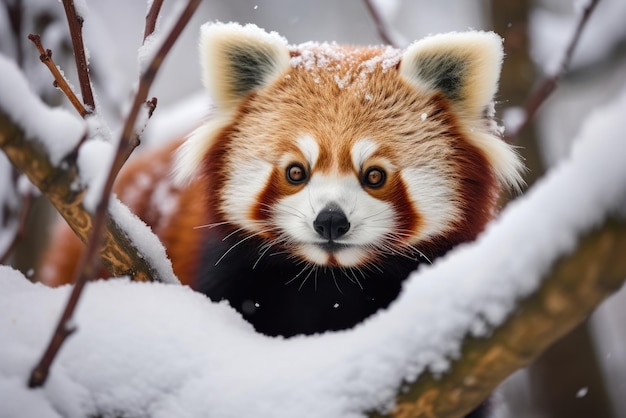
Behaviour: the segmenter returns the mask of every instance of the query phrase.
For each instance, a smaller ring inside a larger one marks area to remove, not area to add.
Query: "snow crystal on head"
[[[356,81],[359,85],[365,81],[367,77],[379,68],[385,73],[399,64],[403,51],[389,46],[360,50],[348,47],[342,47],[334,42],[328,43],[307,42],[290,48],[292,52],[291,65],[293,69],[302,69],[312,74],[316,83],[320,82],[319,74],[323,71],[331,74],[338,87],[342,89],[352,87]]]

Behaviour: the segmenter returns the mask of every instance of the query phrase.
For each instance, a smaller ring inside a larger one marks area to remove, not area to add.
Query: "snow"
[[[309,41],[299,45],[291,46],[292,51],[297,53],[290,59],[291,68],[301,68],[312,74],[316,83],[321,80],[319,74],[328,72],[333,73],[333,78],[339,88],[344,89],[355,86],[360,87],[364,86],[367,75],[373,73],[379,66],[384,73],[397,65],[401,59],[403,51],[389,46],[382,47],[373,57],[365,61],[360,61],[336,43],[321,43]]]
[[[581,387],[576,393],[576,398],[581,398],[585,397],[588,393],[588,387]]]
[[[181,15],[184,9],[184,2],[177,2],[173,4],[173,10],[168,12],[168,16],[161,28],[161,17],[164,13],[160,13],[153,33],[148,36],[138,50],[137,57],[140,75],[144,73],[152,61],[168,35]],[[148,4],[148,11],[152,5]]]
[[[114,196],[109,200],[109,214],[112,218],[127,234],[141,252],[141,256],[147,258],[151,266],[156,269],[160,279],[166,283],[179,284],[178,280],[174,275],[171,263],[162,244],[149,227]],[[114,149],[110,142],[96,136],[80,146],[77,163],[81,185],[86,191],[83,201],[84,208],[94,214],[98,205],[114,156]],[[170,208],[172,204],[171,201],[165,200],[162,204],[164,209]],[[159,196],[164,196],[162,191]]]
[[[127,233],[129,238],[141,252],[141,256],[146,258],[151,266],[155,268],[161,281],[165,283],[174,284],[181,284],[174,274],[171,263],[162,244],[156,235],[152,231],[150,227],[134,214],[122,203],[117,198],[111,197],[109,204],[109,213],[113,220]]]
[[[364,417],[367,410],[389,408],[403,379],[411,381],[424,372],[444,373],[459,352],[462,339],[469,332],[485,336],[511,313],[517,301],[536,289],[542,276],[559,256],[572,250],[580,234],[598,225],[609,213],[624,212],[626,176],[626,144],[622,139],[622,121],[626,108],[626,89],[614,103],[593,113],[581,132],[570,159],[559,165],[525,195],[512,203],[475,243],[465,245],[412,275],[396,303],[352,330],[284,340],[259,335],[224,303],[214,303],[185,287],[151,283],[134,283],[123,279],[90,283],[75,315],[78,332],[71,336],[54,364],[49,382],[41,389],[30,391],[24,386],[29,372],[47,341],[55,320],[68,295],[69,287],[50,289],[31,283],[9,267],[0,268],[0,389],[0,416],[80,416],[121,414],[125,416],[178,417],[212,416],[217,417]]]
[[[0,110],[7,113],[8,117],[14,121],[24,132],[27,137],[36,139],[47,148],[52,163],[56,165],[60,163],[62,159],[72,151],[85,132],[84,122],[77,116],[64,109],[58,108],[50,108],[46,105],[31,91],[25,78],[15,62],[0,54]]]
[[[82,186],[87,190],[83,200],[84,207],[91,213],[95,213],[97,206],[100,201],[105,183],[113,160],[114,152],[111,143],[99,138],[93,138],[84,143],[79,149],[77,163],[78,171]]]
[[[78,16],[84,20],[88,19],[88,8],[86,4],[85,0],[74,0],[73,2],[77,16]]]
[[[199,126],[210,113],[212,104],[207,94],[203,92],[190,96],[172,105],[157,106],[157,107],[146,128],[142,137],[142,146],[146,145],[150,146],[161,145],[168,141],[178,138],[183,138]]]
[[[513,134],[513,133],[517,132],[520,127],[524,122],[526,118],[526,111],[523,107],[512,106],[504,109],[503,113],[502,120],[504,127],[505,132]]]

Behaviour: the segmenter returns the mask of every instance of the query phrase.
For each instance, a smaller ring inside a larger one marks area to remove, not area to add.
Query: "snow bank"
[[[599,224],[609,213],[623,209],[626,201],[626,145],[621,134],[626,105],[626,90],[614,104],[591,115],[569,160],[555,169],[525,196],[508,206],[502,216],[473,244],[468,244],[412,276],[394,305],[352,330],[286,340],[258,335],[228,305],[214,303],[184,287],[119,280],[89,284],[75,316],[78,329],[61,351],[44,388],[30,391],[25,387],[29,371],[41,353],[70,288],[50,289],[31,283],[6,266],[0,273],[0,416],[78,417],[116,414],[157,417],[363,417],[366,410],[390,406],[401,379],[412,379],[425,370],[442,373],[457,354],[464,334],[485,335],[490,328],[501,323],[515,306],[515,302],[536,289],[542,274],[557,257],[572,250],[580,233]]]

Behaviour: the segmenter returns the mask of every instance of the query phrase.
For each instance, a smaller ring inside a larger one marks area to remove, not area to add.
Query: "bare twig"
[[[141,109],[145,104],[150,87],[164,59],[200,3],[200,0],[189,0],[177,21],[144,71],[140,78],[137,92],[124,126],[122,132],[110,174],[104,186],[104,192],[111,190],[115,179],[120,170],[132,152],[139,145],[139,139],[136,133],[135,124]],[[156,104],[156,100],[152,103]]]
[[[528,126],[541,106],[553,92],[557,87],[561,79],[567,72],[571,63],[575,49],[577,46],[582,33],[592,13],[600,0],[589,0],[582,11],[576,29],[572,38],[569,43],[562,60],[555,74],[549,76],[544,79],[534,93],[531,94],[525,106],[525,112],[524,119],[511,134],[505,133],[504,139],[510,143],[516,142],[519,133]]]
[[[40,36],[37,34],[31,34],[27,36],[36,46],[40,54],[40,59],[48,68],[52,74],[54,79],[54,86],[60,88],[79,114],[84,117],[89,113],[85,108],[71,88],[66,80],[52,59],[52,51],[43,47]]]
[[[33,204],[34,199],[32,194],[33,193],[29,192],[23,196],[22,206],[21,206],[17,229],[13,238],[11,242],[4,253],[0,257],[0,264],[4,264],[8,259],[15,249],[18,244],[24,239],[26,230],[26,223],[30,214]]]
[[[73,315],[74,310],[86,283],[93,275],[95,266],[98,260],[98,251],[107,219],[109,199],[115,178],[130,154],[138,144],[138,139],[135,129],[136,122],[141,106],[145,105],[148,92],[162,62],[198,6],[201,0],[189,0],[178,20],[149,65],[140,78],[139,86],[135,99],[128,116],[118,145],[113,164],[104,187],[95,213],[92,218],[93,224],[87,248],[79,263],[71,295],[57,326],[54,334],[42,358],[32,371],[29,381],[29,388],[38,387],[44,384],[49,373],[49,369],[60,348],[66,339],[74,330],[69,324]],[[156,100],[151,100],[149,105],[153,111]]]
[[[156,22],[162,6],[164,0],[153,0],[150,8],[146,16],[146,21],[144,33],[144,40],[153,33],[156,27]]]
[[[80,86],[83,102],[87,108],[89,114],[95,110],[95,103],[90,81],[89,72],[82,35],[83,17],[77,14],[73,0],[63,0],[62,2],[64,7],[70,32]]]
[[[52,338],[48,346],[39,362],[32,371],[28,384],[30,388],[40,387],[44,384],[49,372],[50,367],[60,348],[68,336],[75,332],[76,328],[70,325],[71,318],[82,293],[83,288],[86,284],[96,273],[95,269],[98,253],[103,237],[103,232],[107,217],[105,211],[103,215],[94,217],[91,236],[88,242],[87,249],[82,255],[76,270],[73,287],[69,299],[59,320]]]
[[[401,47],[397,43],[393,34],[393,32],[384,21],[377,8],[373,4],[372,0],[363,0],[376,26],[379,35],[382,40],[387,44],[396,47]]]

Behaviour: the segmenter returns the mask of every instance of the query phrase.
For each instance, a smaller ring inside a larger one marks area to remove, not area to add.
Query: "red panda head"
[[[417,42],[402,51],[387,47],[356,48],[315,42],[292,47],[276,33],[266,33],[254,25],[207,24],[202,28],[201,52],[205,84],[216,103],[214,119],[194,132],[178,153],[178,179],[201,175],[208,184],[210,222],[227,223],[245,237],[259,237],[270,252],[286,252],[299,260],[324,266],[361,267],[388,255],[434,254],[475,237],[493,215],[501,186],[519,186],[521,163],[515,151],[497,136],[491,117],[502,57],[501,39],[493,33],[473,32],[436,35]]]

